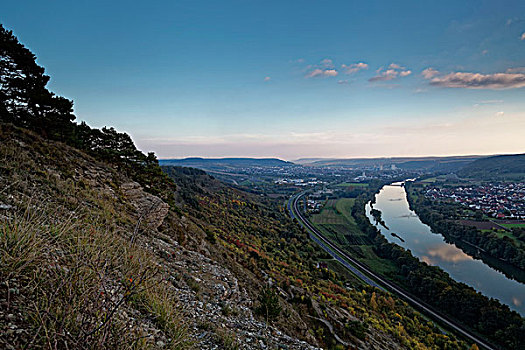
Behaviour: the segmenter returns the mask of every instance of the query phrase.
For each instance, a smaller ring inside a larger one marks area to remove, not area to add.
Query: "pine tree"
[[[46,86],[50,78],[45,73],[45,69],[36,63],[36,56],[22,44],[18,40],[11,31],[7,30],[0,23],[0,120],[31,129],[43,135],[54,139],[65,140],[72,135],[74,126],[73,102],[63,97],[57,96],[48,90]]]
[[[279,299],[276,293],[273,288],[269,286],[265,286],[261,291],[258,298],[259,305],[255,310],[257,314],[264,316],[267,322],[271,320],[276,318],[281,313],[282,309],[279,303]]]

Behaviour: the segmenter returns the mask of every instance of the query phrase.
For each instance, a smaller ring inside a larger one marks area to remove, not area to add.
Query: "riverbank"
[[[466,284],[486,296],[494,298],[505,304],[511,309],[525,315],[525,284],[512,279],[488,265],[474,255],[470,255],[466,252],[460,249],[454,244],[448,243],[443,235],[432,232],[431,228],[422,222],[415,212],[411,210],[408,202],[405,187],[385,186],[376,196],[374,206],[375,210],[380,210],[382,219],[391,230],[386,229],[381,225],[375,225],[387,241],[398,245],[410,251],[413,255],[426,264],[439,267],[449,274],[452,279]],[[369,206],[367,211],[370,220],[373,224],[375,217],[371,215]],[[404,239],[404,242],[392,236],[392,231]],[[476,250],[473,246],[470,250]],[[401,198],[402,200],[391,200]]]
[[[477,257],[493,268],[503,273],[508,277],[525,283],[525,252],[522,241],[517,240],[509,228],[504,227],[492,221],[471,220],[470,216],[477,215],[472,210],[458,205],[459,204],[440,201],[434,201],[424,197],[422,184],[412,183],[407,186],[407,198],[410,209],[417,213],[423,223],[430,226],[433,231],[438,232],[444,236],[447,242],[455,244],[468,254]],[[464,219],[469,216],[469,220]]]
[[[375,202],[382,187],[377,184],[361,191],[359,195],[354,199],[354,205],[351,212],[356,228],[348,231],[341,230],[332,223],[317,224],[325,227],[323,232],[330,232],[331,240],[358,260],[370,267],[375,273],[387,267],[388,271],[383,272],[382,276],[393,282],[457,322],[480,336],[497,344],[497,348],[515,349],[525,343],[525,334],[516,334],[513,330],[525,327],[525,320],[516,312],[494,299],[488,298],[466,284],[456,281],[440,268],[426,264],[415,257],[398,243],[402,243],[396,238],[388,234],[389,239],[398,241],[392,243],[381,233],[380,228],[386,229],[380,225],[373,225],[365,210],[367,203]],[[393,232],[406,239],[404,230],[392,227],[383,213],[382,218]],[[410,220],[418,217],[409,211],[399,216],[398,220]],[[400,203],[404,201],[408,209],[405,196],[398,196],[388,203]],[[376,202],[373,208],[380,209]],[[401,186],[391,186],[397,188],[403,191]]]

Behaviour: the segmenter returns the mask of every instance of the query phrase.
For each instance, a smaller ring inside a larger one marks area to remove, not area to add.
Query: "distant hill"
[[[301,159],[295,162],[303,165],[312,166],[336,166],[353,168],[380,167],[390,167],[394,165],[398,168],[409,170],[440,171],[455,171],[482,157],[473,155],[474,156],[428,157],[406,157],[384,158],[365,158],[343,159]]]
[[[191,167],[208,170],[212,169],[225,168],[260,167],[285,167],[295,165],[293,163],[275,158],[207,158],[191,157],[193,158],[175,159],[162,159],[158,161],[162,165],[169,165]]]
[[[501,155],[488,157],[479,159],[467,165],[458,171],[458,175],[461,177],[470,178],[475,178],[487,180],[516,180],[521,181],[525,180],[525,154],[516,154],[514,155]]]
[[[338,160],[335,158],[299,158],[301,159],[293,160],[293,163],[301,165],[311,165],[315,162],[321,161],[319,162],[325,162],[334,160]]]

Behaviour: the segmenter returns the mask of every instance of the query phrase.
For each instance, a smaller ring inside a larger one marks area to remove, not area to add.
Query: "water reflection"
[[[379,225],[370,214],[371,206],[367,205],[367,215],[385,237],[389,241],[410,250],[412,254],[428,264],[441,267],[454,279],[467,284],[489,297],[493,297],[508,305],[512,309],[525,316],[525,285],[507,277],[502,273],[467,254],[453,244],[447,243],[442,235],[433,233],[429,227],[421,222],[418,216],[409,208],[404,187],[397,185],[395,186],[385,186],[376,197],[374,208],[382,212],[382,219],[385,223],[386,227]],[[400,236],[403,241],[395,237]],[[397,236],[392,236],[393,232]]]
[[[426,256],[421,256],[420,259],[422,261],[429,265],[433,265],[431,266],[437,265],[430,257]]]
[[[468,260],[472,260],[473,258],[463,252],[454,246],[446,244],[448,245],[442,245],[431,247],[430,246],[427,252],[431,257],[437,258],[441,259],[439,261],[451,262],[456,263],[462,261]]]
[[[417,217],[417,215],[410,213],[408,214],[400,215],[399,218],[404,218]]]

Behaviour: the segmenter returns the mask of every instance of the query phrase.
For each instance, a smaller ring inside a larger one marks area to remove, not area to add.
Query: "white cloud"
[[[501,104],[505,102],[502,100],[483,100],[476,103],[472,106],[475,107],[477,107],[489,105]]]
[[[339,80],[337,83],[341,85],[346,84],[350,83],[349,82],[348,80]]]
[[[369,79],[369,81],[373,82],[376,81],[387,81],[395,79],[398,75],[398,72],[392,69],[387,69],[389,70],[382,71],[378,71],[378,75],[377,75],[374,77]]]
[[[334,68],[334,65],[332,60],[327,58],[321,61],[321,65],[326,68]]]
[[[333,61],[328,58],[324,58],[326,59],[321,60],[319,64],[313,65],[307,65],[306,68],[307,74],[306,72],[305,78],[313,78],[317,77],[321,78],[326,77],[336,77],[339,73],[335,68]]]
[[[316,68],[305,75],[306,78],[323,77],[334,77],[338,75],[338,72],[334,69],[322,69]]]
[[[427,71],[426,79],[429,80],[431,85],[443,87],[456,88],[481,89],[508,89],[525,87],[525,73],[502,73],[486,74],[463,72],[455,72],[444,75],[434,74],[433,72],[429,75]]]
[[[518,306],[518,307],[522,305],[522,300],[518,299],[517,297],[513,297],[512,300],[513,300],[513,304],[516,306]]]
[[[432,68],[428,68],[424,70],[423,70],[421,74],[426,79],[430,79],[439,74],[439,71],[436,70]]]
[[[405,77],[411,74],[412,72],[404,67],[395,63],[391,63],[386,70],[382,67],[376,71],[377,75],[369,79],[370,82],[387,81],[393,80],[400,77]]]
[[[369,65],[363,62],[357,62],[359,63],[348,64],[350,65],[342,64],[341,66],[344,71],[345,74],[352,74],[357,72],[360,70],[368,69]]]
[[[267,82],[271,80],[271,77],[270,76],[266,76],[264,79],[264,82]]]
[[[334,76],[334,77],[338,75],[338,72],[334,69],[327,69],[329,70],[325,70],[323,74],[327,76]]]
[[[398,70],[402,70],[406,68],[394,63],[391,63],[388,67],[388,68]]]

